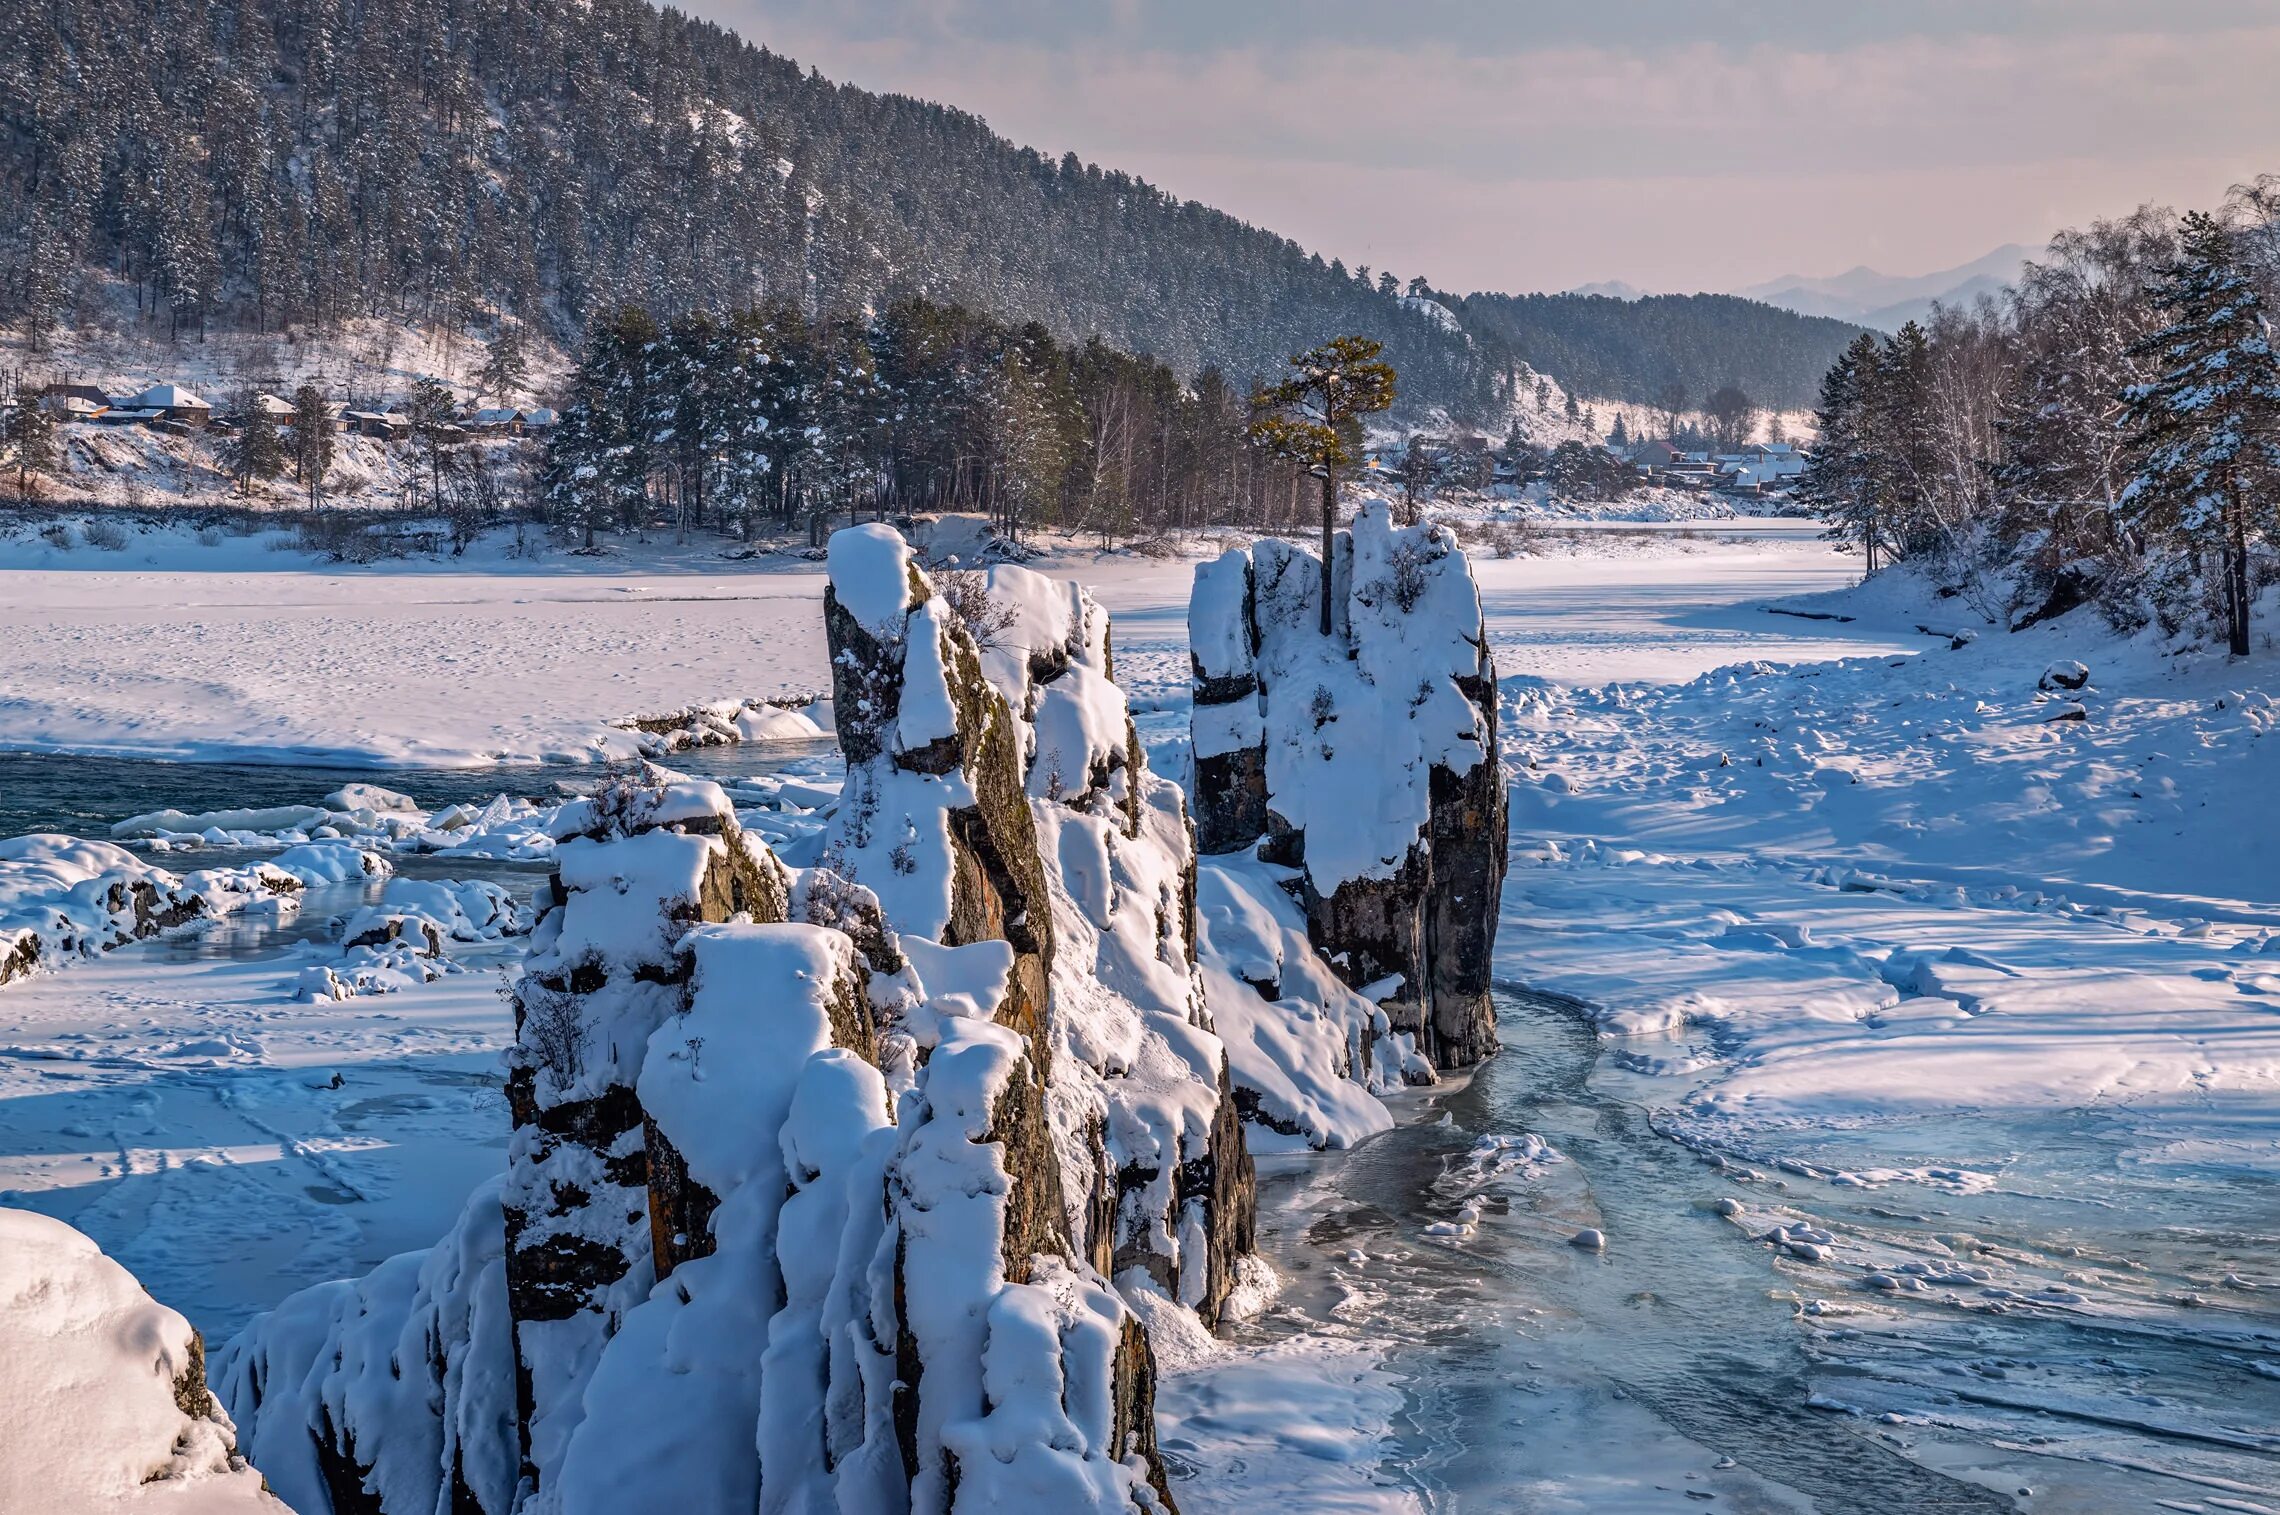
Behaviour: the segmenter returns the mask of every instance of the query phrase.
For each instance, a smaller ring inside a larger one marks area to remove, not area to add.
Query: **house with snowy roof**
[[[209,402],[177,384],[161,383],[152,386],[126,400],[125,408],[138,411],[157,412],[157,419],[175,422],[193,429],[204,428],[212,417],[212,407]]]
[[[398,440],[410,434],[411,424],[408,417],[397,412],[350,409],[343,412],[341,418],[344,429],[355,434],[385,441]]]

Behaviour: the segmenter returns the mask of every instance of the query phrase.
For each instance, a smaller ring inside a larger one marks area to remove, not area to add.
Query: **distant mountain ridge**
[[[1965,264],[1919,276],[1893,276],[1860,265],[1836,276],[1816,277],[1789,275],[1734,291],[1737,295],[1807,315],[1830,317],[1885,331],[1894,331],[1910,320],[1924,320],[1934,304],[1967,305],[1983,294],[1996,295],[2014,282],[2033,251],[2021,244],[2007,244]]]
[[[1822,375],[1863,328],[1842,320],[1808,315],[1728,294],[1652,295],[1629,299],[1604,294],[1572,292],[1563,294],[1477,293],[1460,298],[1442,296],[1469,333],[1519,353],[1535,368],[1555,376],[1574,394],[1657,406],[1676,396],[1684,406],[1698,405],[1711,391],[1732,383],[1759,403],[1792,410],[1815,404]]]

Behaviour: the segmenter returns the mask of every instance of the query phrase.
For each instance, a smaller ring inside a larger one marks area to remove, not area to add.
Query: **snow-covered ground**
[[[2268,650],[2243,666],[2111,640],[2090,623],[1949,643],[1970,615],[1878,584],[1794,523],[1563,535],[1547,555],[1477,562],[1504,690],[1514,852],[1498,954],[1502,979],[1584,1002],[1511,1001],[1506,1055],[1473,1080],[1402,1103],[1403,1128],[1346,1156],[1269,1162],[1261,1218],[1285,1296],[1235,1347],[1167,1353],[1165,1449],[1186,1470],[1182,1508],[1398,1509],[1493,1508],[1501,1486],[1555,1509],[1669,1509],[1681,1488],[1741,1509],[1844,1505],[1807,1464],[1886,1466],[1909,1508],[2280,1510],[2280,1204],[2280,953],[2261,950],[2280,917]],[[14,654],[0,697],[0,747],[432,764],[595,752],[614,717],[822,685],[821,564],[682,553],[341,570],[261,547],[175,539],[61,565],[7,545],[0,623]],[[0,993],[0,1200],[72,1219],[210,1333],[300,1285],[432,1240],[501,1155],[506,1122],[489,1075],[507,1027],[490,972],[317,1006],[290,1002],[298,971],[330,947],[310,932],[234,952],[228,938],[142,943]],[[1188,561],[1065,552],[1043,566],[1092,582],[1115,618],[1116,662],[1158,766],[1173,774],[1186,725]],[[1764,1412],[1744,1426],[1717,1402],[1712,1349],[1730,1351],[1726,1397]],[[2060,659],[2089,666],[2082,691],[2036,688]],[[1584,1227],[1604,1232],[1604,1252],[1566,1245]]]

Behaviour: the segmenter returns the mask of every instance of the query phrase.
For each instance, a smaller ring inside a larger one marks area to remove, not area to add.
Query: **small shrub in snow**
[[[127,545],[127,535],[123,527],[113,521],[101,518],[93,518],[84,523],[82,531],[89,546],[106,551],[122,551]]]
[[[520,991],[523,1019],[519,1040],[541,1072],[547,1074],[556,1088],[574,1086],[584,1074],[588,1037],[576,997],[565,991],[554,991],[532,982]]]
[[[59,551],[68,551],[73,549],[76,544],[70,525],[59,520],[47,524],[40,529],[40,536],[48,545]]]
[[[973,637],[977,646],[985,649],[998,646],[1004,634],[1015,624],[1018,615],[1013,609],[997,604],[990,592],[988,577],[980,570],[950,569],[930,575],[935,588]]]

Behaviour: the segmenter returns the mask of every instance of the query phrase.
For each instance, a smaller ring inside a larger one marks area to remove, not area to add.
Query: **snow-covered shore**
[[[732,561],[721,547],[634,546],[608,557],[510,557],[507,537],[489,537],[460,559],[321,565],[281,536],[209,539],[174,529],[134,534],[123,551],[55,550],[33,534],[0,541],[0,634],[11,647],[11,676],[0,692],[0,750],[361,768],[439,768],[521,763],[583,764],[635,755],[640,743],[618,722],[716,701],[805,695],[829,684],[821,627],[822,565],[788,553]],[[1526,649],[1516,670],[1592,682],[1683,664],[1703,669],[1738,657],[1811,655],[1826,628],[1767,628],[1756,612],[1686,624],[1703,592],[1784,595],[1843,583],[1849,566],[1800,532],[1788,539],[1604,539],[1537,557],[1479,562],[1500,649]],[[1179,633],[1194,559],[1098,553],[1065,546],[1042,565],[1092,582],[1119,623],[1119,673],[1146,699],[1185,698],[1186,659]]]

